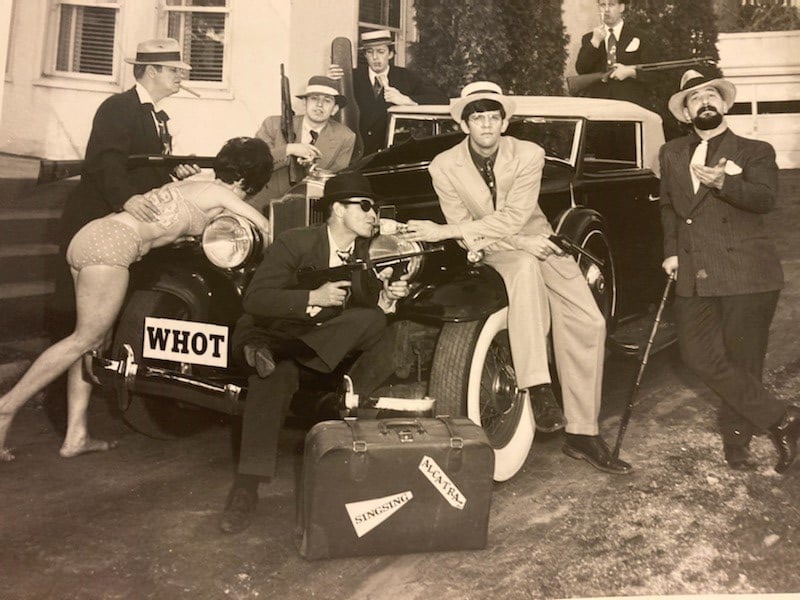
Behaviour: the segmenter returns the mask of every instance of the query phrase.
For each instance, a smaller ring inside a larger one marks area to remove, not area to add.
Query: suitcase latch
[[[412,430],[405,429],[397,432],[400,443],[406,443],[413,442],[414,439]]]
[[[352,446],[353,452],[358,453],[363,453],[367,451],[367,445],[366,441],[362,440],[354,440]]]
[[[458,437],[454,436],[450,438],[450,448],[455,449],[462,449],[464,445],[464,442],[462,437]]]

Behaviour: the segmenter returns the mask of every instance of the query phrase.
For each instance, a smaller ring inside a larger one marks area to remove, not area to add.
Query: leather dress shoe
[[[768,429],[768,434],[776,448],[778,453],[778,462],[775,467],[775,471],[781,474],[785,473],[792,465],[796,459],[798,438],[800,437],[800,407],[790,405],[780,421]]]
[[[599,435],[593,436],[567,433],[562,450],[565,454],[573,458],[585,460],[598,470],[613,474],[628,474],[634,469],[629,463],[613,457],[607,445]]]
[[[536,429],[543,432],[553,432],[563,428],[566,424],[566,420],[549,384],[543,384],[529,388],[530,392]]]
[[[225,533],[233,534],[243,531],[249,526],[258,501],[258,495],[256,490],[236,485],[234,485],[229,494],[228,499],[219,524],[221,530]]]
[[[269,347],[264,344],[245,344],[243,351],[246,362],[249,366],[255,368],[260,377],[265,378],[272,374],[276,366],[275,360]]]
[[[756,470],[758,465],[753,459],[749,449],[748,445],[734,444],[723,444],[724,457],[727,464],[731,469],[741,471],[752,471]]]

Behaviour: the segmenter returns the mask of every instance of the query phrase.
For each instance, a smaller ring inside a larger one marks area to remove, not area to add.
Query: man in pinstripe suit
[[[784,474],[795,460],[800,429],[800,409],[776,398],[761,383],[770,325],[784,281],[780,262],[762,217],[774,208],[778,176],[774,149],[767,143],[737,136],[728,127],[724,116],[735,100],[735,86],[723,78],[711,78],[691,69],[682,76],[681,89],[669,99],[669,109],[678,120],[693,125],[691,134],[668,142],[660,150],[661,174],[661,210],[664,233],[665,272],[677,278],[675,303],[680,349],[684,361],[721,400],[718,416],[725,458],[731,468],[748,471],[757,468],[747,448],[753,435],[766,432],[776,446],[779,458],[774,470]]]

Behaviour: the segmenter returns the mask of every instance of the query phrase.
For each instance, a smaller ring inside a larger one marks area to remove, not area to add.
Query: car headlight
[[[253,223],[247,219],[238,215],[227,214],[214,218],[204,229],[202,237],[202,244],[203,252],[211,263],[220,268],[233,269],[240,267],[251,257],[260,252],[262,245],[262,236]]]

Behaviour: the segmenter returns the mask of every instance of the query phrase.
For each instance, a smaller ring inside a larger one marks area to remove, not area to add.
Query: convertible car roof
[[[643,130],[642,150],[644,166],[659,172],[658,157],[658,150],[664,142],[664,137],[661,117],[655,113],[630,102],[617,100],[562,96],[510,96],[515,99],[517,108],[514,115],[529,116],[577,118],[599,121],[630,121],[641,122]],[[449,105],[392,106],[388,111],[394,115],[449,115]]]

